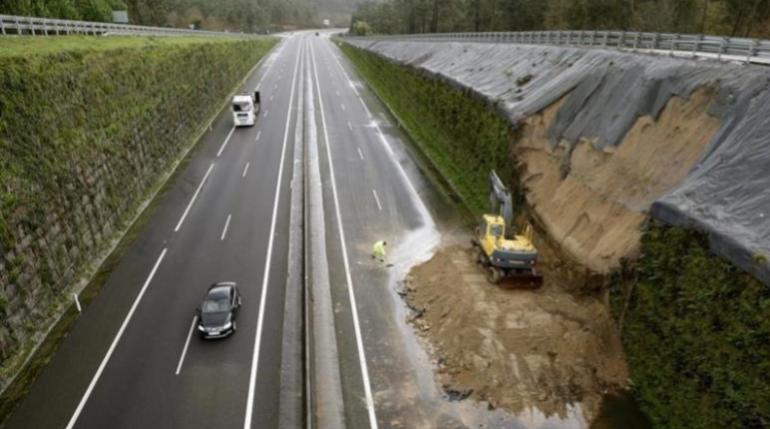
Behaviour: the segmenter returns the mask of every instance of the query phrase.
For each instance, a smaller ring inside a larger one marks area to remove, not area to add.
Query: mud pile
[[[410,321],[425,341],[437,365],[439,380],[450,398],[459,399],[466,397],[488,402],[490,408],[501,407],[518,415],[533,406],[547,415],[566,416],[568,404],[580,404],[586,419],[591,420],[598,412],[603,393],[624,388],[628,375],[620,342],[605,304],[596,298],[577,298],[563,291],[570,288],[559,284],[567,280],[546,260],[542,267],[546,282],[540,290],[508,290],[488,284],[480,270],[473,264],[469,246],[453,245],[439,251],[427,262],[412,269],[404,284],[405,299],[412,310]]]

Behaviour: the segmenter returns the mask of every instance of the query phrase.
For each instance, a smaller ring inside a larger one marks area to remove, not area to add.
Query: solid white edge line
[[[412,193],[424,220],[428,223],[433,224],[432,218],[420,195],[401,164],[396,158],[394,152],[375,120],[373,124],[381,141],[385,146],[391,156],[391,160],[395,165],[403,180]],[[331,44],[327,44],[326,47],[328,52],[334,59],[338,67],[361,102],[370,118],[370,120],[372,115],[352,81],[348,73],[344,68],[335,54],[330,47]]]
[[[259,130],[256,136],[255,141],[259,141],[261,137],[261,130]]]
[[[221,236],[220,240],[223,241],[226,237],[231,219],[231,214],[228,214],[223,230]]]
[[[230,139],[236,127],[232,127],[226,138],[217,153],[216,157],[219,158],[221,155],[226,146]]]
[[[330,176],[332,188],[332,192],[343,259],[343,263],[345,271],[346,280],[354,326],[355,336],[359,357],[359,363],[362,375],[369,420],[371,429],[377,429],[378,425],[370,383],[367,364],[358,315],[357,307],[350,269],[350,265],[346,246],[346,242],[337,193],[336,182],[330,147],[323,103],[323,98],[321,93],[315,58],[314,50],[311,44],[310,49],[311,63],[315,79],[315,84],[321,116],[321,120],[325,142],[327,146],[326,154],[329,165]]]
[[[242,177],[245,177],[248,171],[250,164],[250,162],[247,162],[245,165],[242,175]]]
[[[185,358],[192,335],[197,319],[197,315],[195,315],[193,319],[189,330],[188,335],[179,360],[175,373],[175,375],[179,375]]]
[[[73,428],[102,373],[113,353],[136,309],[166,254],[167,250],[165,247],[161,253],[151,271],[140,291],[133,303],[127,315],[112,342],[105,356],[102,360],[88,387],[66,427],[66,429],[71,429]]]
[[[259,354],[264,318],[264,312],[266,301],[274,240],[278,206],[279,202],[284,163],[291,119],[291,115],[295,91],[300,58],[302,50],[302,40],[300,39],[292,80],[283,144],[276,187],[274,203],[271,222],[270,233],[267,246],[267,250],[260,301],[252,362],[250,371],[249,386],[247,398],[247,405],[244,422],[244,429],[251,429],[256,379],[258,368]]]
[[[378,197],[377,193],[375,189],[372,189],[372,192],[377,205],[379,210],[381,211],[382,210],[382,206]]]
[[[192,197],[179,221],[174,230],[174,232],[178,232],[187,216],[197,197],[215,165],[213,162],[209,167],[206,173],[200,183],[198,187]]]
[[[364,158],[362,151],[360,147],[357,148],[357,149],[359,157],[363,162]]]

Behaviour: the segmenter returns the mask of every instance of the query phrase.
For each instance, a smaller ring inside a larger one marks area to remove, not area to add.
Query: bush
[[[624,323],[623,340],[637,393],[643,408],[657,427],[676,429],[709,428],[758,428],[770,426],[770,289],[725,261],[710,253],[706,236],[673,227],[653,225],[642,235],[642,257],[638,263],[638,280],[630,300]]]

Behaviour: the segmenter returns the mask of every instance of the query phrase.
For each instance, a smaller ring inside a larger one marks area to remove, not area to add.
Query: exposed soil
[[[467,397],[488,403],[490,408],[500,407],[517,414],[524,414],[534,406],[547,416],[556,414],[564,418],[569,404],[579,404],[588,422],[597,415],[604,393],[625,389],[628,375],[619,337],[605,303],[598,297],[576,297],[564,291],[563,282],[583,283],[594,281],[562,264],[548,263],[558,260],[546,246],[541,251],[541,271],[544,275],[544,286],[538,290],[510,289],[488,284],[481,270],[473,263],[469,245],[454,244],[439,250],[432,259],[412,269],[404,283],[405,300],[412,311],[410,321],[423,339],[427,340],[429,350],[436,363],[439,380],[450,399],[461,400]],[[578,288],[585,291],[585,284]]]
[[[521,164],[521,178],[533,216],[559,245],[582,264],[598,272],[607,272],[618,265],[621,258],[632,258],[638,253],[641,223],[646,219],[646,212],[652,203],[683,180],[702,154],[705,147],[719,127],[720,121],[707,113],[714,95],[710,89],[699,89],[688,100],[672,97],[657,118],[640,117],[618,147],[597,149],[591,141],[580,141],[570,153],[567,144],[552,145],[547,131],[562,103],[558,102],[538,114],[528,118],[514,147],[514,156]]]

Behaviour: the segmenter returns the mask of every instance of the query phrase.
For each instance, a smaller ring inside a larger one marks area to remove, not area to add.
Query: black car
[[[230,335],[236,331],[237,327],[236,322],[236,318],[238,310],[241,305],[241,297],[238,291],[236,283],[231,282],[220,282],[210,286],[203,302],[197,310],[198,318],[198,333],[203,338],[222,338]]]

